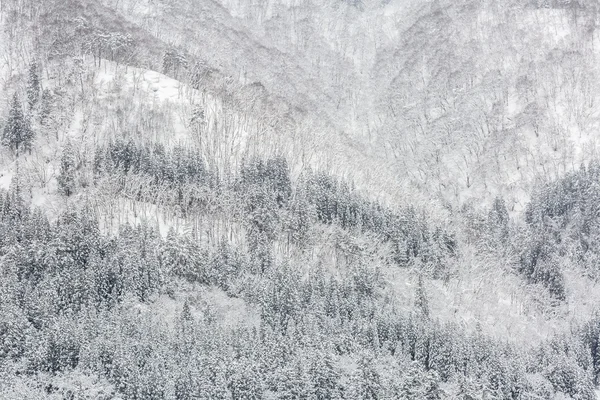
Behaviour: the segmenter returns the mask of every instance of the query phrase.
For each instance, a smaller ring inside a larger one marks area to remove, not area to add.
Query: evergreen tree
[[[550,364],[543,373],[552,384],[556,392],[563,393],[577,399],[586,400],[593,400],[595,396],[593,392],[593,384],[590,374],[575,363],[573,359],[564,354],[554,355],[551,359]]]
[[[35,61],[30,64],[28,77],[27,88],[27,97],[30,110],[33,109],[38,102],[40,97],[41,87],[40,81],[38,73],[38,65]]]
[[[359,360],[357,371],[353,374],[351,385],[351,390],[352,398],[361,399],[376,400],[381,398],[381,383],[379,374],[375,368],[372,356],[368,355],[362,355]]]
[[[428,400],[437,400],[441,399],[441,391],[439,387],[439,378],[436,372],[426,372],[418,363],[413,362],[403,379],[400,391],[400,399],[413,400],[411,399]]]
[[[282,369],[279,378],[278,386],[277,390],[278,398],[283,400],[302,399],[306,399],[310,397],[311,386],[309,380],[310,379],[305,370],[301,359],[296,359],[291,362],[291,364]]]
[[[422,276],[419,276],[418,282],[416,290],[415,301],[415,306],[420,313],[426,318],[430,317],[429,316],[429,305],[427,296],[425,292]]]
[[[177,320],[176,329],[176,340],[182,357],[186,357],[193,351],[194,345],[194,319],[190,309],[189,301],[186,299],[183,305],[182,311]]]
[[[176,373],[174,380],[174,386],[175,398],[179,400],[191,400],[199,398],[198,393],[200,391],[199,386],[198,378],[194,372],[190,370],[190,366],[186,365],[182,365]]]
[[[24,115],[20,102],[16,93],[15,92],[11,105],[7,123],[4,128],[2,139],[2,144],[8,147],[19,155],[20,150],[31,150],[33,138],[33,133],[30,127],[29,122]]]
[[[457,399],[466,400],[474,400],[483,398],[483,390],[482,385],[473,378],[469,378],[461,377],[458,383],[458,393],[456,397]]]
[[[339,387],[339,373],[336,368],[334,361],[330,353],[326,351],[325,355],[317,354],[310,368],[311,380],[313,384],[313,391],[314,397],[318,400],[332,400],[340,398]]]
[[[452,362],[453,352],[454,332],[447,327],[438,327],[432,341],[431,358],[430,362],[431,368],[438,372],[442,380],[447,381],[454,374],[454,366]]]
[[[497,197],[494,202],[488,214],[488,231],[492,239],[496,245],[502,245],[508,238],[508,227],[509,217],[505,202],[502,197]]]
[[[76,188],[75,173],[76,175],[76,158],[74,149],[70,142],[67,143],[63,150],[61,160],[59,176],[57,178],[59,192],[68,197],[73,194]]]
[[[23,312],[16,305],[8,304],[8,296],[12,294],[2,293],[4,296],[3,304],[0,305],[0,361],[8,358],[13,359],[17,359],[23,354],[26,349],[26,333],[29,328],[29,324]]]
[[[259,373],[253,365],[254,363],[250,360],[240,360],[240,362],[235,365],[234,373],[230,378],[228,385],[233,400],[258,400],[263,398],[263,391]]]
[[[232,398],[227,387],[227,380],[225,372],[217,357],[211,356],[205,362],[202,372],[202,378],[200,382],[200,399],[213,400],[227,400]]]
[[[41,125],[46,126],[48,125],[52,111],[54,99],[53,93],[50,90],[46,89],[42,92],[41,98],[41,102],[39,116],[39,120]]]

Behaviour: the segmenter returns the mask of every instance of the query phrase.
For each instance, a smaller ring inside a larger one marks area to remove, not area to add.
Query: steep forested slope
[[[201,2],[199,6],[189,2],[107,1],[103,4],[143,27],[153,35],[205,60],[208,65],[223,71],[241,84],[259,82],[276,102],[287,104],[278,112],[294,119],[294,125],[280,125],[279,130],[327,132],[322,139],[331,150],[320,154],[344,174],[352,168],[353,160],[360,159],[364,166],[354,178],[373,191],[391,192],[394,198],[410,196],[461,203],[469,199],[485,197],[489,203],[497,193],[506,196],[510,208],[522,210],[536,181],[555,178],[595,157],[597,121],[595,87],[597,53],[596,2],[510,2],[501,5],[489,1],[356,3],[334,2],[324,8],[311,2]],[[181,15],[185,15],[187,23],[180,23]]]
[[[423,15],[405,32],[405,36],[389,51],[381,53],[377,66],[386,91],[379,99],[379,114],[383,120],[381,139],[394,155],[401,171],[412,170],[413,178],[442,191],[460,201],[466,197],[480,197],[497,192],[510,196],[510,203],[521,209],[534,181],[555,178],[593,158],[597,144],[595,135],[598,125],[596,107],[597,42],[595,2],[567,2],[563,4],[505,3],[468,1],[447,3],[439,2],[431,12]]]
[[[480,399],[592,399],[600,378],[598,255],[598,166],[595,156],[596,3],[590,2],[534,2],[440,1],[312,3],[161,0],[45,0],[0,2],[0,117],[0,398],[251,399]]]

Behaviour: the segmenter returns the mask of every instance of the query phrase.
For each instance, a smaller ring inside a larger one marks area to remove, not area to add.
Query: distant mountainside
[[[522,210],[536,182],[556,178],[595,157],[597,120],[595,88],[597,63],[595,17],[598,5],[593,2],[512,2],[500,4],[485,1],[356,3],[335,2],[325,6],[311,3],[265,3],[248,4],[236,2],[149,2],[105,1],[105,6],[145,29],[150,34],[202,60],[240,84],[259,82],[279,109],[279,114],[290,117],[297,126],[281,128],[325,132],[326,158],[335,157],[330,163],[346,174],[360,156],[363,176],[355,171],[357,181],[380,185],[369,189],[390,192],[394,198],[411,193],[411,197],[458,204],[486,196],[488,203],[499,193],[507,197],[511,209]]]

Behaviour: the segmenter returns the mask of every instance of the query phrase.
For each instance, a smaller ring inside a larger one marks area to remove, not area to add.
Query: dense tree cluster
[[[394,261],[404,267],[410,260],[417,259],[431,266],[435,276],[440,276],[445,272],[447,259],[457,255],[457,245],[452,233],[438,226],[432,226],[426,215],[411,208],[395,211],[378,203],[367,200],[346,182],[326,173],[305,171],[293,185],[286,159],[275,157],[267,160],[253,159],[243,161],[240,170],[229,176],[219,179],[207,169],[205,162],[197,152],[177,147],[169,150],[160,145],[139,145],[132,141],[120,140],[98,148],[95,154],[94,173],[97,178],[107,174],[117,174],[130,177],[141,176],[145,178],[145,189],[134,194],[139,200],[154,201],[157,191],[165,190],[176,195],[171,201],[186,213],[192,210],[206,209],[207,196],[212,196],[215,203],[222,204],[221,210],[228,209],[245,222],[249,246],[253,249],[259,264],[270,262],[271,244],[281,232],[288,232],[295,243],[301,245],[309,228],[317,222],[328,225],[335,224],[346,230],[374,234],[392,245]],[[147,193],[148,187],[154,187],[154,192]],[[231,195],[236,200],[231,204]]]
[[[598,217],[600,210],[600,165],[595,161],[586,166],[582,166],[576,171],[569,173],[561,179],[543,185],[537,190],[527,208],[525,214],[526,221],[528,225],[531,247],[536,254],[543,258],[550,258],[550,252],[556,256],[567,257],[584,267],[591,276],[599,276],[598,266],[600,237],[600,225],[598,221]]]
[[[177,78],[184,72],[188,69],[188,62],[187,58],[184,53],[175,49],[168,49],[163,56],[163,62],[162,69],[163,73],[169,75],[173,76]]]
[[[120,177],[119,184],[122,191],[129,191],[128,195],[138,200],[158,203],[157,198],[161,192],[166,198],[167,204],[173,206],[177,205],[184,214],[198,207],[205,207],[210,188],[216,192],[218,188],[215,177],[207,171],[204,161],[197,152],[179,146],[169,151],[161,144],[149,146],[137,145],[132,141],[119,140],[111,143],[104,147],[98,147],[95,152],[93,166],[94,180],[107,176],[115,176]],[[138,179],[133,186],[126,186],[127,177]]]
[[[137,145],[132,141],[117,140],[119,141],[109,143],[106,147],[97,148],[94,161],[94,171],[96,175],[103,173],[139,174],[150,176],[154,185],[166,185],[174,187],[189,184],[208,185],[211,179],[200,156],[191,149],[185,149],[181,147],[177,147],[172,150],[167,150],[163,145],[143,146]]]
[[[593,399],[592,381],[598,377],[598,323],[592,323],[572,339],[554,339],[530,354],[487,337],[480,332],[466,333],[458,326],[435,321],[423,314],[423,304],[410,312],[401,312],[380,295],[377,274],[358,265],[337,276],[317,267],[304,276],[286,263],[266,265],[264,270],[253,269],[251,257],[225,243],[213,248],[204,248],[189,237],[171,232],[164,240],[149,225],[124,226],[115,237],[102,236],[90,210],[66,213],[52,223],[39,211],[28,209],[16,191],[0,194],[0,255],[2,263],[0,330],[0,360],[18,362],[19,373],[29,377],[39,373],[54,375],[75,370],[106,378],[125,399],[257,398],[374,399],[440,399],[452,395],[479,398],[486,393],[501,399],[521,399],[550,396],[557,391],[578,399]],[[186,301],[171,325],[162,323],[136,308],[130,299],[150,306],[181,278],[202,285],[214,285],[260,309],[258,325],[232,330],[214,318],[212,311],[198,303]],[[424,304],[427,295],[420,287],[419,301]],[[50,385],[45,388],[49,394],[61,388]],[[344,366],[344,360],[353,360],[351,369]]]
[[[347,182],[339,180],[329,174],[318,172],[307,174],[305,179],[306,191],[308,200],[315,208],[318,220],[326,224],[337,223],[346,229],[357,229],[363,232],[374,233],[393,245],[395,261],[400,265],[405,265],[410,259],[418,258],[424,262],[432,264],[437,273],[443,272],[445,259],[456,255],[457,249],[455,239],[451,233],[439,227],[432,227],[426,216],[412,208],[403,209],[395,211],[378,203],[367,200],[352,189]]]
[[[596,316],[584,326],[580,333],[580,335],[584,349],[579,351],[585,356],[586,352],[590,355],[590,359],[583,358],[584,362],[589,363],[592,372],[593,380],[597,386],[600,382],[600,317]]]

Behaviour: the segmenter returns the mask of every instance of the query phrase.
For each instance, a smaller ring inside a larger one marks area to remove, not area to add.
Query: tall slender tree
[[[76,161],[74,149],[70,142],[68,142],[63,150],[61,160],[59,176],[57,178],[59,191],[67,197],[74,193],[76,184],[75,183]]]
[[[20,151],[24,149],[31,151],[32,144],[34,135],[30,127],[29,121],[25,117],[17,94],[15,93],[12,100],[7,123],[4,129],[2,139],[2,144],[8,147],[15,152],[18,156]]]
[[[30,109],[33,109],[38,102],[40,97],[41,89],[41,85],[39,76],[38,71],[38,65],[36,61],[33,61],[30,65],[29,70],[27,88],[27,98]]]
[[[416,290],[415,299],[415,306],[420,313],[426,318],[430,317],[429,316],[429,304],[427,296],[425,290],[423,282],[422,276],[419,276]]]

